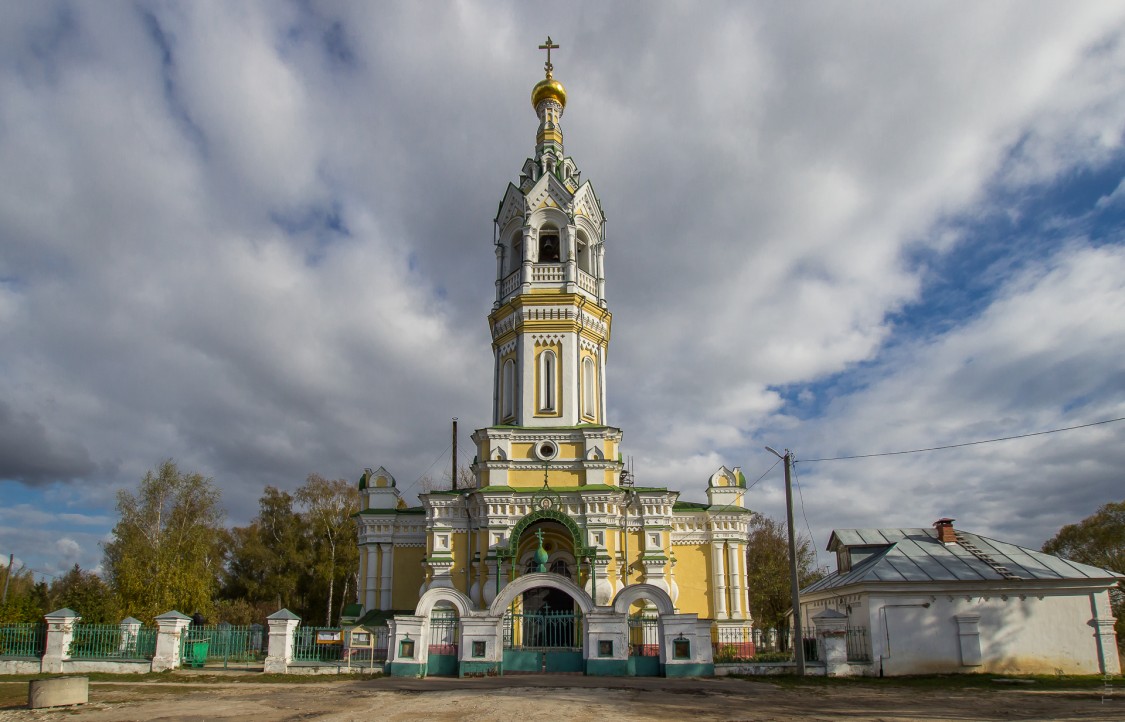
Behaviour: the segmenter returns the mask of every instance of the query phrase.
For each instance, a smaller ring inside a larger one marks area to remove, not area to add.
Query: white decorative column
[[[364,548],[365,554],[365,573],[364,612],[378,608],[378,600],[379,582],[377,565],[378,561],[377,547],[373,544],[366,544]]]
[[[730,600],[731,604],[730,615],[731,619],[739,619],[743,618],[742,598],[741,567],[739,563],[739,556],[738,545],[731,541],[727,546],[727,553],[730,583]]]
[[[752,614],[749,601],[748,562],[746,545],[739,545],[740,576],[740,580],[743,585],[741,598],[745,617],[748,621],[752,621]]]
[[[190,624],[192,619],[177,611],[173,610],[155,618],[158,629],[155,651],[151,669],[154,673],[179,668],[181,661],[181,637]]]
[[[1117,652],[1118,648],[1114,625],[1116,620],[1112,617],[1094,619],[1092,623],[1096,631],[1099,659],[1099,666],[1103,675],[1119,675],[1121,671],[1120,658]]]
[[[81,618],[77,613],[68,608],[63,608],[45,615],[47,632],[44,654],[41,661],[41,672],[46,673],[61,673],[63,669],[63,663],[69,659],[69,651],[73,638],[75,626]]]
[[[495,558],[485,560],[485,574],[482,583],[482,607],[486,609],[490,607],[497,595],[497,562]]]
[[[380,596],[379,605],[380,610],[389,610],[393,609],[391,602],[392,594],[393,564],[393,553],[394,549],[392,543],[379,543],[381,562]]]
[[[287,609],[282,609],[266,618],[269,626],[268,651],[264,664],[264,673],[285,674],[293,659],[293,651],[295,631],[301,619]]]
[[[713,564],[712,577],[712,589],[714,596],[714,610],[716,619],[728,619],[726,600],[726,577],[724,565],[723,542],[712,542],[712,560]]]

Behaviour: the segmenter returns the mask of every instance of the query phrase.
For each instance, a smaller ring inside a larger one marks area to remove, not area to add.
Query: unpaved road
[[[350,679],[294,683],[225,682],[186,677],[157,682],[91,682],[89,705],[65,709],[33,710],[16,707],[13,684],[26,688],[27,682],[0,682],[7,704],[0,706],[0,722],[69,720],[119,722],[142,721],[251,721],[256,722],[384,720],[510,720],[518,722],[581,720],[766,720],[869,721],[930,720],[944,722],[968,720],[1125,720],[1125,689],[1035,690],[1033,685],[997,685],[995,689],[921,688],[883,683],[834,685],[778,686],[766,682],[725,679],[688,680],[595,678],[578,676],[537,676],[463,680]]]

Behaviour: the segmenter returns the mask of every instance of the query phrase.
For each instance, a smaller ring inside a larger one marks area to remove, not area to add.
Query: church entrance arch
[[[504,589],[493,603],[490,613],[503,615],[503,668],[505,673],[576,673],[584,671],[584,615],[594,609],[593,600],[571,580],[561,575],[548,572],[534,572],[521,577]],[[558,600],[559,608],[552,608],[551,600]]]
[[[670,597],[665,591],[655,586],[641,583],[629,586],[620,591],[613,602],[614,612],[627,615],[629,632],[629,653],[627,667],[630,676],[661,676],[662,654],[665,644],[662,621],[664,616],[674,614],[674,607]]]

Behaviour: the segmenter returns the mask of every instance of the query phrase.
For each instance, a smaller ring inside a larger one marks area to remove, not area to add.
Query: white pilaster
[[[739,563],[739,552],[738,545],[730,541],[727,545],[730,584],[731,618],[740,620],[743,616],[742,599],[741,565]]]
[[[714,610],[716,619],[728,619],[726,599],[726,577],[724,565],[723,542],[712,542],[712,559],[713,563],[712,588],[714,595]]]
[[[393,566],[393,554],[394,548],[392,543],[383,543],[379,545],[381,560],[381,575],[379,608],[382,610],[390,610],[393,608],[391,604],[392,592]]]
[[[366,544],[363,548],[366,555],[364,589],[364,611],[369,611],[377,608],[378,602],[377,598],[378,588],[378,559],[377,546],[373,544]]]

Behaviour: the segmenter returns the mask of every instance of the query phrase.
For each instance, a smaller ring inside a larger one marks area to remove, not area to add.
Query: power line
[[[1026,438],[1074,430],[1123,421],[1125,421],[1125,417],[1120,417],[1085,424],[1011,436],[917,449],[887,452],[799,460],[803,463],[823,462],[911,454],[986,444]],[[798,462],[795,458],[794,463]]]

